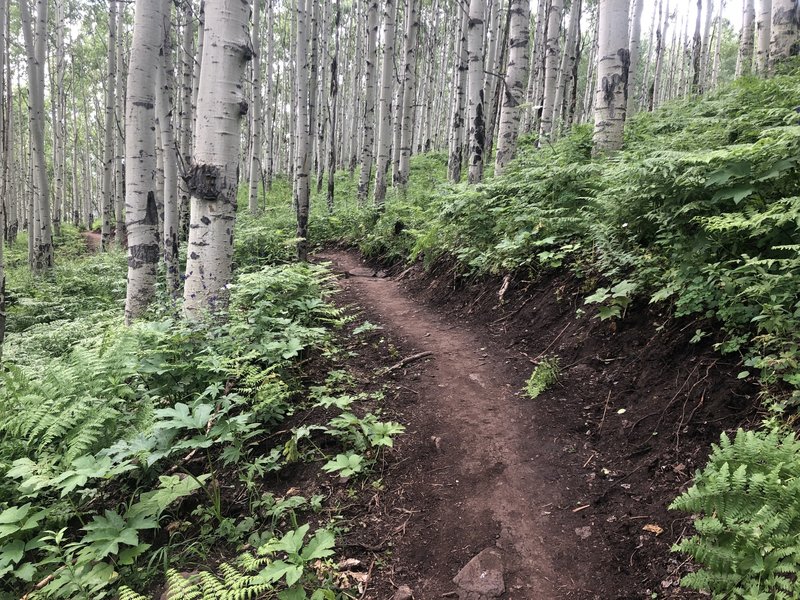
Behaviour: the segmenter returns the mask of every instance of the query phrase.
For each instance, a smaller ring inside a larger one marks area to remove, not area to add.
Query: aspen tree
[[[349,104],[351,117],[349,120],[350,124],[348,140],[348,167],[352,178],[358,158],[358,138],[361,110],[361,103],[364,96],[361,86],[362,71],[364,60],[364,46],[368,34],[362,35],[365,31],[362,27],[364,11],[363,7],[365,2],[372,2],[372,0],[354,0],[353,9],[355,16],[353,22],[355,51],[353,60],[354,66],[351,70],[352,75],[351,88],[351,100]],[[377,13],[373,18],[377,19]]]
[[[401,135],[399,147],[399,158],[398,177],[393,183],[402,187],[407,185],[410,169],[410,160],[412,152],[413,141],[416,88],[416,56],[417,34],[419,26],[419,0],[407,0],[405,34],[403,80]]]
[[[524,100],[527,84],[529,61],[528,53],[530,32],[530,7],[529,0],[512,0],[510,6],[511,16],[509,40],[509,54],[507,71],[504,83],[495,167],[495,176],[500,175],[515,155],[520,122],[520,106]]]
[[[31,266],[34,271],[42,271],[53,267],[53,255],[49,184],[45,151],[44,69],[46,50],[47,0],[36,0],[36,31],[35,40],[30,8],[27,0],[19,0],[21,21],[27,58],[29,86],[29,113],[31,161],[34,189],[32,217],[28,224],[29,238],[33,241],[31,257]]]
[[[715,48],[713,56],[710,84],[711,89],[716,89],[718,81],[721,56],[722,26],[722,14],[726,4],[726,0],[720,0],[719,8],[716,21],[716,27]]]
[[[363,119],[361,156],[361,170],[358,188],[358,201],[360,205],[364,204],[368,194],[372,171],[374,155],[374,143],[377,57],[378,5],[378,0],[367,0],[367,24],[366,63],[366,83]]]
[[[530,53],[529,72],[529,81],[526,96],[526,103],[528,107],[524,110],[522,128],[527,134],[538,128],[539,118],[541,111],[541,99],[543,84],[545,43],[546,29],[549,16],[550,6],[550,0],[539,0],[536,15],[536,26],[534,31],[533,46]]]
[[[772,17],[772,4],[773,0],[758,0],[758,6],[756,16],[756,74],[762,77],[767,76],[767,71],[769,59],[771,31]]]
[[[258,213],[258,190],[261,179],[262,167],[261,163],[262,147],[261,133],[263,126],[263,115],[261,91],[261,63],[260,59],[261,47],[260,30],[261,13],[260,8],[263,0],[254,0],[254,7],[252,13],[252,33],[253,57],[251,61],[252,77],[252,107],[248,112],[250,119],[251,138],[250,143],[250,150],[248,161],[250,166],[248,188],[248,206],[251,216]]]
[[[115,188],[113,178],[115,167],[115,148],[114,144],[115,114],[116,73],[117,67],[116,61],[117,11],[117,0],[111,0],[109,5],[107,61],[108,69],[107,73],[105,101],[105,128],[104,135],[102,204],[101,215],[102,220],[101,233],[101,246],[103,250],[108,250],[111,243],[111,221],[114,214],[114,206]]]
[[[775,65],[792,56],[797,55],[800,50],[798,46],[798,21],[800,17],[800,9],[797,4],[797,0],[772,0],[770,40],[768,63],[768,72],[774,72]]]
[[[735,76],[738,77],[749,75],[752,71],[754,40],[755,5],[753,0],[743,0],[742,30],[741,29]]]
[[[600,0],[599,5],[598,71],[597,78],[598,83],[595,104],[594,154],[603,154],[616,151],[622,147],[627,95],[627,80],[629,61],[627,22],[629,11],[629,0]]]
[[[703,39],[701,35],[702,0],[697,0],[697,4],[694,35],[693,39],[692,52],[693,77],[692,78],[692,92],[696,94],[701,93],[701,60],[705,59],[708,41]],[[707,15],[710,15],[710,4],[707,8]]]
[[[307,260],[308,244],[308,225],[311,158],[310,151],[311,125],[309,116],[310,59],[308,49],[309,45],[308,34],[313,9],[312,0],[297,0],[296,41],[296,89],[297,93],[295,158],[294,173],[295,205],[297,220],[297,251],[298,259],[303,261]]]
[[[165,0],[163,26],[164,37],[157,67],[156,100],[157,120],[159,127],[164,180],[163,187],[163,224],[162,229],[163,255],[166,274],[166,287],[169,294],[175,296],[178,292],[180,281],[180,270],[178,262],[179,234],[178,171],[174,128],[172,116],[174,104],[173,93],[175,86],[170,33],[170,0]]]
[[[124,171],[123,166],[125,147],[124,131],[125,111],[125,98],[126,94],[125,85],[127,78],[124,57],[126,53],[125,34],[125,4],[118,1],[117,11],[116,78],[116,102],[114,119],[115,141],[115,164],[114,168],[115,190],[114,208],[115,228],[115,242],[118,248],[126,248],[127,240],[125,229],[125,212]]]
[[[376,172],[374,195],[374,205],[379,206],[384,204],[387,185],[387,176],[390,160],[392,132],[392,99],[394,91],[394,50],[395,28],[398,10],[394,0],[385,0],[383,14],[383,34],[384,46],[381,73],[381,88],[378,113],[379,117]]]
[[[331,58],[330,103],[330,117],[328,157],[327,166],[327,193],[326,202],[329,213],[333,213],[334,207],[335,177],[335,172],[337,161],[337,113],[339,89],[338,84],[338,74],[339,56],[341,12],[340,0],[334,0],[335,6],[334,21],[334,51]]]
[[[135,7],[134,27],[127,86],[126,119],[126,226],[128,238],[128,270],[125,315],[126,323],[130,323],[144,313],[154,296],[157,267],[159,258],[157,201],[155,115],[156,71],[152,68],[159,63],[159,54],[163,39],[163,20],[164,0],[140,0]]]
[[[669,0],[666,1],[666,8],[663,13],[664,18],[663,23],[663,29],[661,20],[662,14],[663,0],[659,0],[659,24],[656,33],[656,42],[655,57],[654,76],[649,95],[649,110],[652,111],[659,105],[660,97],[661,81],[664,64],[665,46],[664,42],[666,37],[669,17]]]
[[[563,6],[563,0],[552,0],[547,26],[545,52],[545,58],[543,96],[540,124],[539,128],[540,142],[549,139],[553,129],[553,122],[555,111],[555,101],[560,65],[560,50],[559,45]]]
[[[266,0],[267,18],[267,56],[266,77],[267,89],[266,93],[267,101],[267,123],[275,124],[278,101],[273,101],[273,95],[277,95],[276,84],[274,80],[274,48],[275,44],[274,33],[275,9],[273,0]],[[275,126],[268,126],[266,130],[265,146],[266,150],[264,184],[266,193],[271,189],[273,175],[274,155],[274,150],[273,146],[275,133]]]
[[[195,62],[194,51],[194,19],[191,0],[185,0],[181,3],[183,19],[181,50],[182,61],[181,68],[181,89],[180,130],[179,142],[181,175],[183,176],[191,163],[194,114],[193,97],[193,79]],[[179,180],[179,206],[180,230],[183,234],[185,240],[185,233],[188,229],[190,198],[190,191],[182,176]]]
[[[481,181],[483,176],[484,161],[485,125],[483,77],[484,73],[484,28],[485,0],[470,0],[469,7],[469,17],[467,38],[468,60],[468,101],[469,147],[468,180],[472,185]]]
[[[50,100],[52,113],[53,153],[54,192],[53,221],[54,232],[58,235],[62,221],[66,219],[66,199],[64,181],[65,162],[64,164],[66,130],[65,126],[65,107],[66,103],[64,79],[65,73],[65,0],[56,0],[55,4],[56,12],[55,77],[51,79]],[[113,86],[113,79],[108,85]]]
[[[626,108],[626,115],[630,116],[634,113],[636,104],[635,93],[632,92],[637,89],[636,81],[639,62],[641,45],[641,22],[644,5],[646,0],[633,0],[634,4],[632,9],[629,34],[630,65],[628,72],[628,100]]]
[[[227,285],[230,279],[239,164],[241,119],[246,112],[243,95],[244,65],[252,56],[248,27],[250,8],[249,0],[206,0],[203,50],[196,113],[195,151],[187,182],[191,192],[190,226],[184,295],[184,306],[188,315],[195,316],[203,309],[209,309],[227,303]]]
[[[706,89],[710,72],[711,43],[712,39],[712,18],[714,11],[714,0],[707,0],[705,19],[703,30],[702,46],[700,64],[700,73],[698,93],[702,93]]]
[[[6,58],[7,38],[6,34],[8,6],[7,2],[1,2],[0,7],[0,364],[2,364],[2,356],[5,333],[6,313],[5,290],[5,270],[4,249],[6,241],[7,224],[7,200],[10,196],[10,172],[9,163],[11,159],[9,129],[11,106],[7,101],[5,86],[6,82]]]
[[[556,88],[554,104],[553,120],[556,127],[560,132],[561,126],[565,121],[564,101],[567,95],[567,90],[571,85],[574,67],[577,61],[578,37],[582,0],[572,0],[569,15],[569,22],[559,69],[559,82]]]
[[[458,52],[456,57],[453,111],[453,117],[451,121],[451,127],[450,148],[448,166],[448,176],[450,180],[457,183],[461,180],[461,175],[463,159],[463,139],[465,127],[465,120],[464,116],[466,101],[466,88],[468,65],[467,36],[469,21],[469,14],[464,5],[460,4],[461,12],[461,26],[459,30]]]

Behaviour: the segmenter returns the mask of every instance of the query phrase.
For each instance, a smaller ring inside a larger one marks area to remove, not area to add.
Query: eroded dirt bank
[[[534,286],[512,281],[501,306],[497,294],[503,282],[485,281],[473,287],[444,272],[398,280],[366,267],[353,252],[329,251],[318,256],[342,276],[342,302],[357,304],[397,349],[397,359],[426,351],[432,355],[391,372],[397,385],[411,401],[399,411],[409,430],[398,449],[398,462],[386,473],[386,500],[397,520],[382,525],[391,541],[369,597],[390,598],[397,586],[410,585],[417,600],[456,596],[452,578],[475,554],[492,547],[502,556],[506,591],[502,598],[529,599],[571,598],[598,599],[693,597],[675,585],[688,565],[668,552],[670,545],[690,528],[685,516],[666,512],[666,506],[705,458],[709,441],[752,414],[750,388],[729,373],[736,366],[715,356],[708,345],[689,345],[685,331],[672,327],[655,330],[650,321],[655,315],[641,313],[617,327],[575,317],[575,291],[558,278]],[[558,355],[563,370],[560,383],[533,401],[519,394],[536,361],[544,355]]]

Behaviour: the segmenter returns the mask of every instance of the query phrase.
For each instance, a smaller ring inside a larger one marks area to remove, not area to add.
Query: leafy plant
[[[543,358],[536,367],[529,378],[526,384],[526,393],[530,399],[535,399],[542,393],[558,382],[560,367],[560,359],[556,356]]]
[[[695,478],[694,485],[672,503],[672,509],[701,514],[695,521],[696,535],[680,542],[672,550],[686,553],[702,565],[701,569],[684,577],[681,584],[692,588],[711,592],[715,598],[740,598],[745,599],[768,598],[787,599],[800,596],[800,444],[794,433],[744,431],[740,429],[733,440],[723,433],[718,445],[714,445],[708,464]]]

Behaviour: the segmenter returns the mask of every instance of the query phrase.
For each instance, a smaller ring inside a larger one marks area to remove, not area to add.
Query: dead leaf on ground
[[[643,530],[654,534],[657,536],[664,532],[663,528],[656,524],[646,524],[643,528]]]

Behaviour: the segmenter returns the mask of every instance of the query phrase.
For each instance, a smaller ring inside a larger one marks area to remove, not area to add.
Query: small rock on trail
[[[500,552],[493,548],[488,548],[482,551],[467,563],[452,581],[458,586],[459,600],[489,600],[500,597],[505,592],[504,569]]]
[[[414,600],[412,589],[407,586],[403,585],[397,589],[391,600]]]

